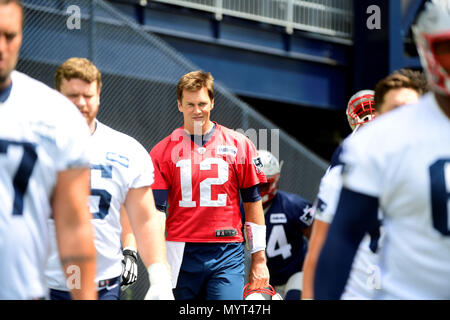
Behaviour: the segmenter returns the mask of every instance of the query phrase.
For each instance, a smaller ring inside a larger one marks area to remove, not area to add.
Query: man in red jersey
[[[195,71],[181,76],[177,86],[177,101],[179,111],[183,113],[184,125],[174,131],[154,147],[150,153],[155,167],[155,181],[152,186],[156,204],[158,209],[168,213],[166,222],[167,234],[167,256],[171,266],[175,299],[242,300],[244,281],[244,258],[242,224],[240,209],[240,194],[244,203],[247,243],[252,251],[252,263],[249,277],[250,289],[258,289],[268,286],[269,274],[266,264],[265,247],[265,223],[261,200],[258,190],[258,185],[267,181],[262,169],[262,163],[252,142],[245,136],[210,120],[210,113],[214,106],[213,78],[209,72]]]

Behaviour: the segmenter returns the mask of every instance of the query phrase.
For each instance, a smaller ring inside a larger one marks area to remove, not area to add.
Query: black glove
[[[126,247],[123,251],[122,269],[121,282],[121,289],[123,290],[127,289],[129,285],[133,284],[137,279],[138,272],[137,257],[137,251],[131,247]]]

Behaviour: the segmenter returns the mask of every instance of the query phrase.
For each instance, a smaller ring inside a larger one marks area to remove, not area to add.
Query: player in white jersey
[[[49,246],[47,220],[51,213],[55,219],[60,258],[63,265],[76,267],[80,271],[79,288],[71,291],[75,299],[93,299],[97,296],[93,283],[95,271],[95,250],[93,242],[93,232],[86,205],[89,189],[89,177],[88,164],[85,149],[89,136],[88,128],[72,103],[54,90],[22,73],[14,71],[17,61],[22,39],[22,7],[18,1],[0,0],[0,257],[0,299],[24,299],[47,298],[48,292],[45,282],[44,271]]]
[[[338,161],[341,150],[340,145],[333,154],[330,165],[320,183],[318,194],[312,209],[314,221],[307,254],[305,258],[303,270],[303,289],[301,299],[314,299],[314,294],[313,286],[317,261],[328,231],[329,226],[333,217],[335,203],[340,191],[341,185],[339,176],[342,166]],[[374,105],[374,90],[360,90],[351,97],[348,102],[346,111],[348,122],[354,133],[359,128],[374,119],[376,111]]]
[[[302,298],[311,298],[313,289],[314,268],[336,210],[337,203],[342,185],[341,173],[343,164],[338,160],[342,148],[339,147],[333,157],[331,165],[326,174],[321,181],[314,207],[315,218],[317,222],[312,239],[312,250],[307,262],[307,295]],[[365,235],[358,249],[342,299],[374,299],[376,290],[380,288],[379,280],[379,250],[383,242],[384,228],[378,224]],[[379,81],[374,91],[374,115],[383,114],[401,105],[416,102],[420,96],[427,91],[427,85],[423,73],[406,69],[402,69]],[[379,219],[381,224],[382,214],[380,210]]]
[[[120,293],[119,284],[122,271],[121,228],[120,217],[122,205],[124,205],[134,232],[139,252],[143,261],[149,272],[151,286],[146,298],[153,299],[173,299],[170,276],[166,260],[164,235],[161,218],[156,210],[150,186],[153,182],[153,167],[151,159],[144,147],[133,138],[110,128],[96,120],[100,102],[101,80],[101,73],[89,60],[82,58],[70,58],[59,67],[55,76],[55,87],[77,106],[89,125],[91,136],[89,143],[89,150],[91,173],[91,193],[89,204],[95,231],[95,245],[97,252],[97,266],[96,281],[100,299],[119,299]],[[52,299],[68,299],[66,292],[72,283],[65,281],[62,268],[58,263],[56,248],[53,241],[53,248],[46,274],[51,291]]]
[[[450,232],[449,228],[450,150],[450,3],[446,2],[428,3],[413,29],[421,60],[433,93],[426,94],[417,104],[395,109],[386,116],[382,116],[345,142],[341,158],[344,162],[343,186],[335,216],[318,262],[315,283],[315,296],[319,299],[338,299],[344,289],[356,250],[363,236],[376,222],[378,206],[382,211],[385,230],[385,242],[380,254],[380,287],[375,298],[380,299],[450,299]]]

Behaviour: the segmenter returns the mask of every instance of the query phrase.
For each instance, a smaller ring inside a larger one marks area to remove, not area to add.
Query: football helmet
[[[435,47],[436,43],[446,41],[450,41],[450,2],[447,0],[438,0],[440,1],[427,2],[424,11],[421,12],[416,23],[412,28],[413,33],[421,62],[427,76],[430,87],[436,91],[446,95],[450,95],[450,76],[446,70],[439,64],[436,58]]]
[[[354,94],[350,99],[348,103],[346,111],[347,117],[349,124],[354,132],[361,125],[370,121],[375,118],[374,96],[375,92],[372,90],[361,90]]]
[[[280,174],[281,169],[283,162],[279,163],[278,159],[270,152],[266,150],[258,150],[258,154],[260,158],[263,165],[263,170],[268,182],[260,185],[260,193],[262,200],[263,206],[270,201],[275,197],[277,191]]]
[[[274,288],[270,285],[268,287],[260,289],[249,290],[249,284],[248,284],[244,286],[244,290],[243,295],[244,300],[283,300],[283,299],[280,294],[277,293]]]

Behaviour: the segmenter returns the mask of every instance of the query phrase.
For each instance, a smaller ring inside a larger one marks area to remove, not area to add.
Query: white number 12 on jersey
[[[211,170],[211,165],[215,163],[218,167],[218,178],[207,178],[200,182],[200,206],[205,207],[215,207],[226,206],[227,194],[218,194],[218,200],[211,200],[211,185],[222,185],[228,181],[228,163],[222,159],[218,158],[207,158],[200,163],[200,170]],[[180,177],[182,200],[178,202],[180,207],[195,207],[197,202],[192,199],[193,195],[192,190],[193,190],[192,181],[192,165],[190,159],[185,159],[177,162],[176,166],[180,168]]]

